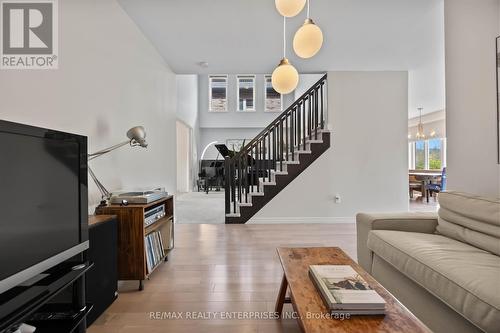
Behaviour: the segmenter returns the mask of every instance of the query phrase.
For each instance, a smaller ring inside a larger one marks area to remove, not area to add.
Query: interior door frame
[[[188,132],[188,142],[186,143],[187,149],[187,175],[186,173],[187,181],[187,192],[192,192],[194,187],[194,179],[193,172],[194,174],[193,155],[193,148],[194,150],[193,141],[194,140],[193,133],[193,128],[187,124],[187,123],[180,119],[176,119],[176,140],[179,140],[178,125],[179,124],[184,127]],[[176,175],[178,180],[179,170],[177,170],[179,166],[179,162],[177,160],[176,165]],[[176,150],[176,161],[178,157],[177,151],[178,153],[179,144],[177,141]],[[179,185],[177,185],[176,192],[180,191],[179,190]]]

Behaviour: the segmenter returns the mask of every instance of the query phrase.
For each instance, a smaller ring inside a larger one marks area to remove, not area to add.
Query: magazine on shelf
[[[333,313],[344,312],[352,314],[383,314],[385,311],[385,301],[376,291],[372,289],[366,281],[349,265],[311,265],[309,269],[311,278],[319,292],[328,309]]]

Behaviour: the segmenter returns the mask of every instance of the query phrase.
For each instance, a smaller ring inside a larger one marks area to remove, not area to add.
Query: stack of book
[[[161,234],[158,230],[147,235],[145,238],[146,257],[148,273],[152,272],[155,266],[157,266],[163,259],[165,254]]]
[[[325,304],[332,314],[343,313],[354,315],[377,315],[385,313],[385,301],[376,291],[372,289],[364,279],[349,265],[310,265],[309,270],[311,278],[319,292]]]

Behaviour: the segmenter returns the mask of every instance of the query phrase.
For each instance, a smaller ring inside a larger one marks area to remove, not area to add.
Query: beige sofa
[[[452,191],[440,193],[439,198],[440,207],[438,213],[364,214],[357,214],[357,236],[358,260],[362,267],[369,272],[387,289],[434,332],[500,332],[500,199],[490,199]]]

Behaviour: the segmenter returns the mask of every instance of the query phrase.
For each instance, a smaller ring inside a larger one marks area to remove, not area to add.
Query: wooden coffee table
[[[325,248],[281,248],[277,249],[284,273],[276,305],[275,311],[281,315],[284,303],[291,302],[296,313],[299,326],[303,332],[325,333],[330,332],[430,332],[428,328],[422,323],[393,296],[339,248]],[[329,313],[318,292],[309,276],[309,265],[351,265],[369,284],[375,290],[386,300],[386,314],[382,316],[352,316],[348,319],[321,318],[321,314]],[[290,300],[285,296],[288,288],[290,292]]]

